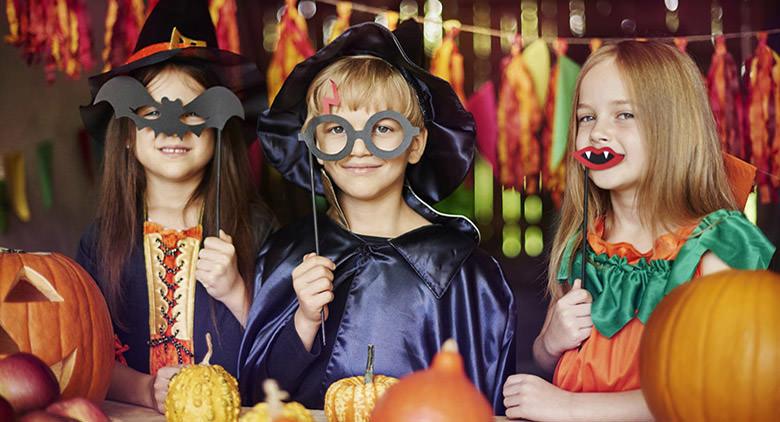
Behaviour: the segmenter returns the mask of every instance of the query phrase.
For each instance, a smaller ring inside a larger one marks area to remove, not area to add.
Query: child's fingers
[[[333,301],[335,297],[334,293],[331,291],[324,291],[312,297],[312,303],[315,308],[322,308],[326,305]]]
[[[209,250],[220,251],[229,254],[235,254],[235,248],[231,240],[227,241],[223,239],[216,237],[211,236],[206,238],[203,243],[203,247],[202,250]]]
[[[572,290],[579,289],[583,288],[582,287],[582,280],[578,278],[579,279],[575,279],[574,284],[573,282]]]
[[[586,317],[581,317],[577,318],[577,325],[581,331],[583,329],[590,330],[593,326],[593,322],[589,315]]]
[[[592,303],[586,302],[575,305],[571,308],[572,310],[572,314],[577,317],[582,317],[586,316],[590,317],[591,313],[591,309]]]
[[[324,278],[332,281],[334,278],[333,272],[330,269],[323,266],[316,266],[303,273],[298,276],[298,282],[305,285],[317,279]]]
[[[164,367],[159,369],[157,372],[157,377],[163,379],[170,380],[173,376],[174,375],[179,372],[181,368],[176,366],[167,366],[169,367]]]
[[[201,249],[198,254],[199,261],[208,261],[217,263],[221,263],[225,265],[229,264],[230,260],[231,259],[229,255],[222,251],[215,250],[211,249]]]
[[[321,279],[314,281],[301,290],[301,296],[314,296],[324,292],[333,290],[333,286],[330,280],[324,279]]]
[[[509,376],[506,381],[504,385],[503,392],[506,396],[507,395],[516,393],[519,387],[518,386],[526,382],[528,378],[528,374],[515,374]]]
[[[229,235],[222,230],[220,228],[219,233],[219,238],[223,241],[232,244],[232,236]]]
[[[321,265],[330,269],[333,270],[335,269],[335,264],[327,257],[315,255],[305,259],[305,263],[312,265]]]
[[[587,290],[581,289],[573,289],[567,293],[562,297],[558,301],[567,306],[590,302],[592,301],[590,294]]]
[[[222,262],[206,260],[204,259],[199,259],[196,264],[196,270],[207,272],[212,272],[216,273],[221,274],[225,272],[227,268],[227,264]]]
[[[330,259],[312,254],[310,254],[305,256],[303,262],[294,269],[292,274],[293,278],[298,277],[306,272],[310,269],[319,265],[333,270],[335,269],[335,265]]]
[[[316,268],[298,277],[293,279],[293,284],[294,290],[298,291],[302,291],[310,287],[314,283],[320,280],[324,280],[328,282],[332,282],[334,278],[332,274],[326,269],[319,270]]]
[[[312,253],[305,256],[302,262],[297,266],[293,269],[292,276],[294,278],[298,277],[302,274],[307,271],[311,268],[315,266],[315,263],[310,258],[316,255]]]

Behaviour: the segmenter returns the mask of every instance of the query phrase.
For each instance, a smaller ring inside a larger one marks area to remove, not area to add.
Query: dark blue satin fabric
[[[267,242],[258,259],[255,296],[240,353],[239,378],[244,405],[252,404],[263,399],[262,382],[272,374],[291,378],[278,380],[291,394],[291,398],[311,408],[322,408],[325,391],[330,384],[339,379],[362,374],[365,368],[367,344],[376,346],[375,373],[399,377],[427,367],[443,342],[450,337],[455,339],[463,356],[468,376],[492,403],[497,414],[503,414],[502,387],[507,376],[514,372],[516,311],[512,293],[497,262],[477,247],[478,233],[467,219],[438,215],[406,188],[405,200],[432,224],[380,243],[365,240],[342,228],[324,215],[319,216],[321,253],[336,263],[334,286],[337,298],[331,305],[326,327],[327,347],[306,358],[295,350],[280,350],[276,343],[288,345],[293,316],[298,306],[290,275],[304,255],[314,250],[312,224],[310,218],[282,229]],[[315,338],[315,350],[321,338]]]

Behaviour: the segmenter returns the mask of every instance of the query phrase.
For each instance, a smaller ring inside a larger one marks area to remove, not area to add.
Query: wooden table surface
[[[165,421],[165,417],[156,411],[148,408],[140,407],[118,402],[106,400],[101,406],[102,409],[110,419],[111,421],[134,422],[161,422]],[[327,422],[323,411],[319,410],[311,410],[312,414],[314,418],[315,422]],[[496,417],[494,421],[506,421],[506,417]],[[242,414],[248,411],[251,408],[245,407],[242,410]]]

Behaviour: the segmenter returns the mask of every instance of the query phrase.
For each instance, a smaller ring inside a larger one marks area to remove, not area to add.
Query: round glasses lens
[[[345,148],[348,139],[347,134],[347,130],[340,123],[333,121],[324,121],[316,125],[315,132],[315,136],[317,148],[325,154],[337,154]]]
[[[372,142],[378,149],[385,151],[392,151],[398,148],[403,142],[405,137],[404,126],[399,122],[391,118],[384,118],[373,125],[371,132]]]

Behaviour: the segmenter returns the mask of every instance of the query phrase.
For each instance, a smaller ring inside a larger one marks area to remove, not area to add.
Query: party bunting
[[[218,44],[221,49],[228,50],[238,54],[240,53],[240,40],[238,30],[236,0],[211,0],[209,7],[212,20],[215,26]]]
[[[30,220],[30,212],[26,190],[26,183],[25,162],[23,154],[19,152],[4,154],[3,160],[4,162],[5,176],[8,186],[11,207],[17,216],[21,221],[26,222]]]
[[[446,33],[440,46],[435,50],[431,60],[430,71],[433,75],[437,76],[449,82],[458,96],[462,103],[465,102],[464,85],[464,80],[463,57],[459,51],[456,40],[456,38],[460,30],[460,23],[456,21],[448,21],[444,23]]]
[[[384,14],[386,22],[386,25],[389,30],[394,31],[396,28],[399,21],[400,16],[399,13],[394,11],[389,10],[384,13]]]
[[[476,125],[477,148],[480,154],[489,162],[493,169],[493,174],[498,174],[499,168],[497,153],[497,141],[498,135],[497,118],[496,101],[493,81],[487,81],[467,100],[466,107],[473,115]]]
[[[573,105],[573,98],[576,84],[576,80],[580,70],[580,66],[566,56],[567,44],[562,40],[557,40],[554,44],[554,50],[556,54],[556,62],[553,68],[550,80],[548,99],[545,106],[545,123],[542,133],[542,142],[545,153],[545,160],[542,171],[543,175],[543,184],[546,190],[550,192],[554,202],[558,207],[562,200],[565,184],[565,161],[563,160],[569,140],[569,129]]]
[[[107,71],[116,66],[123,64],[132,52],[146,16],[147,9],[143,0],[108,0],[105,22],[104,47],[102,54],[104,65],[103,72]]]
[[[352,9],[352,3],[350,2],[343,1],[338,3],[336,7],[337,13],[337,18],[330,30],[330,34],[327,41],[328,44],[343,33],[350,25],[350,20]]]
[[[548,90],[551,71],[551,67],[550,52],[546,42],[542,39],[537,39],[525,48],[522,52],[522,56],[525,66],[533,80],[534,88],[539,104],[545,104],[547,99]]]
[[[9,34],[5,38],[6,42],[20,48],[26,63],[43,63],[47,81],[51,83],[55,80],[57,71],[62,72],[70,78],[78,79],[84,69],[89,69],[93,63],[91,52],[91,40],[85,0],[6,0],[6,14],[9,26]]]
[[[759,198],[762,203],[769,203],[777,200],[777,189],[780,185],[780,150],[780,94],[780,58],[767,44],[767,37],[764,33],[759,35],[759,40],[754,56],[748,60],[747,66],[749,70],[747,75],[748,97],[747,103],[748,133],[751,149],[752,158],[751,162],[758,168],[758,175],[757,179]]]
[[[296,65],[313,54],[314,50],[308,36],[306,20],[298,13],[295,0],[285,0],[286,10],[277,26],[278,42],[267,70],[268,102],[271,104],[286,78]]]
[[[37,148],[37,162],[38,174],[41,190],[42,203],[46,209],[51,209],[53,202],[53,178],[52,169],[53,145],[51,141],[47,140],[40,143]]]
[[[744,109],[737,66],[732,56],[726,49],[725,39],[721,36],[716,39],[715,48],[707,78],[707,85],[709,100],[715,119],[723,151],[727,152],[744,160],[748,160],[747,145],[743,134],[744,118]]]
[[[499,179],[502,185],[520,190],[524,189],[529,193],[535,193],[538,185],[537,177],[540,171],[540,147],[537,135],[540,128],[542,117],[542,110],[535,92],[534,81],[526,66],[520,51],[520,42],[515,42],[509,55],[502,60],[501,83],[498,96],[498,143]]]
[[[104,48],[102,54],[104,65],[103,71],[107,71],[116,66],[123,64],[132,53],[144,21],[159,0],[148,0],[145,5],[144,0],[108,0],[105,22]],[[237,5],[235,0],[209,0],[209,11],[215,27],[219,47],[240,54],[240,40],[237,19]]]

